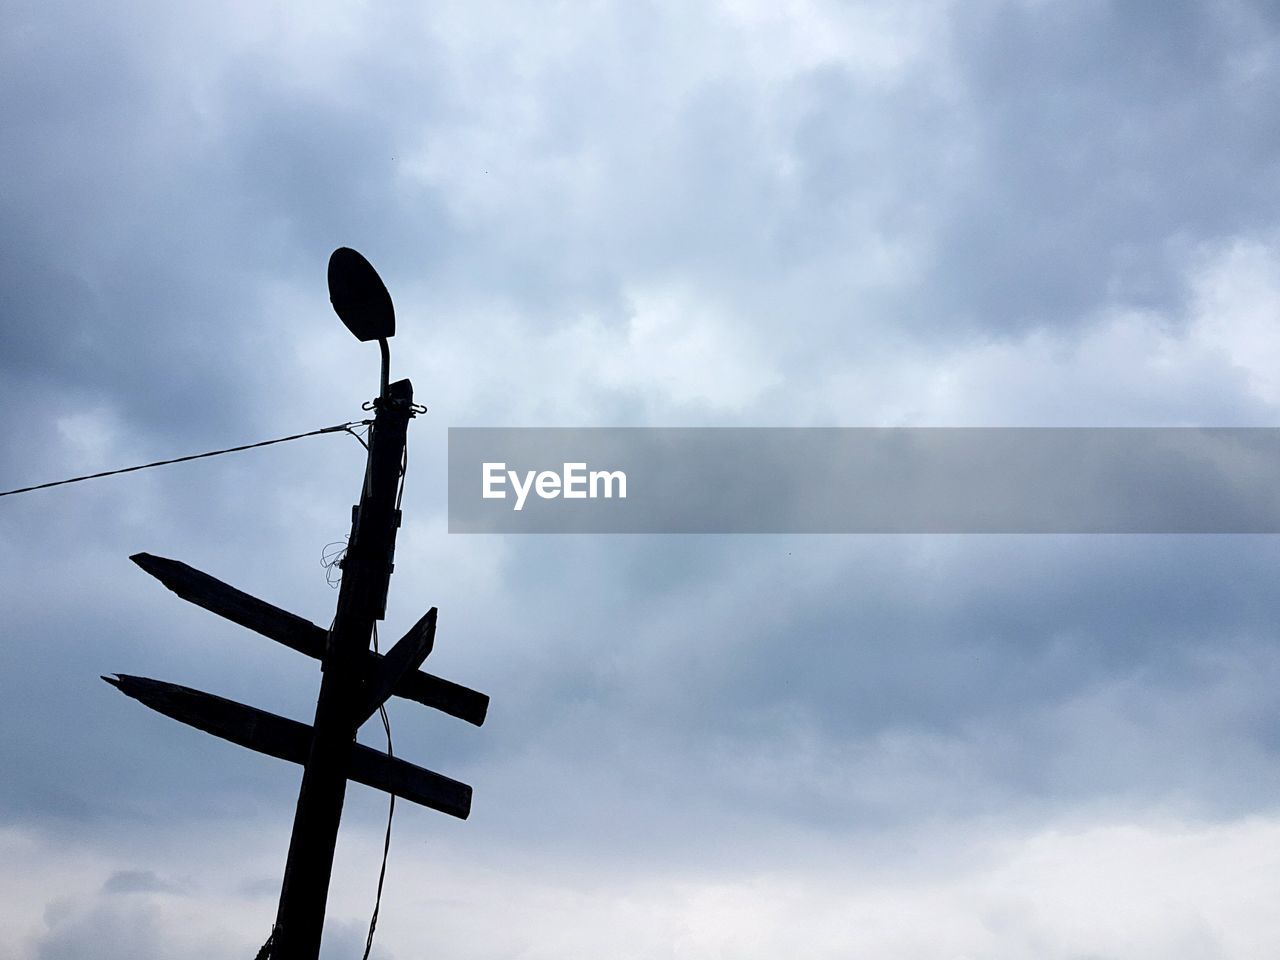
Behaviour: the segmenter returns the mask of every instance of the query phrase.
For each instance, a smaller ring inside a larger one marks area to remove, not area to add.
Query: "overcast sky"
[[[333,247],[355,246],[377,266],[398,304],[393,366],[431,411],[412,423],[405,507],[384,640],[437,604],[440,628],[428,668],[493,696],[480,730],[406,702],[392,704],[397,754],[475,786],[470,821],[400,806],[375,952],[381,960],[656,958],[1273,958],[1280,946],[1280,668],[1277,540],[1262,536],[752,537],[447,535],[445,436],[448,426],[1275,426],[1280,420],[1280,17],[1262,0],[624,3],[87,3],[10,0],[0,36],[1,489],[357,420],[377,387],[377,350],[351,340],[327,304],[325,265]],[[342,434],[0,500],[4,640],[0,644],[0,959],[251,958],[273,922],[300,771],[151,714],[97,679],[117,670],[176,681],[309,721],[320,676],[314,663],[180,601],[127,561],[140,550],[183,560],[323,625],[336,602],[319,557],[344,536],[364,465],[360,445]],[[339,847],[324,957],[358,958],[377,880],[385,798],[353,785]]]

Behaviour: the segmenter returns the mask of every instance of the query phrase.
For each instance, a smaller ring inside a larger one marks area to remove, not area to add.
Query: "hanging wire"
[[[349,433],[367,450],[369,449],[367,441],[368,435],[372,427],[366,427],[365,436],[363,437],[350,428],[350,425],[347,425],[343,428]],[[360,421],[361,424],[371,424],[371,421]]]
[[[396,797],[394,793],[390,793],[387,819],[381,863],[377,885],[374,908],[371,915],[365,948],[362,960],[369,960],[379,914],[388,861]],[[387,754],[389,758],[394,758],[391,729],[385,704],[379,707],[379,715],[383,726],[387,744]],[[373,632],[373,651],[379,653],[377,626],[375,622]]]
[[[326,581],[330,587],[336,589],[341,584],[343,564],[348,548],[348,537],[343,540],[331,542],[322,549],[321,563],[326,572]]]
[[[337,589],[340,585],[343,574],[343,563],[348,549],[350,537],[346,536],[343,540],[330,542],[322,548],[321,563],[326,572],[326,581],[331,588]],[[367,437],[372,427],[366,426],[364,438],[348,425],[344,429],[362,445],[368,451]],[[368,420],[362,423],[369,424]]]
[[[371,424],[369,420],[355,421],[279,438],[165,460],[23,487],[0,492],[1,497],[121,474],[129,473],[151,468],[242,451],[295,440],[316,435],[345,431],[350,433],[363,443],[362,439],[349,428],[354,426]]]
[[[408,449],[406,444],[403,450],[402,457],[400,482],[395,503],[395,510],[400,511],[405,484],[405,479],[407,472],[407,467]]]

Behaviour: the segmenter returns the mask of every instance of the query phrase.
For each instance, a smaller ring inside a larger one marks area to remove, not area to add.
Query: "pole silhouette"
[[[322,663],[323,676],[314,720],[312,745],[301,784],[274,933],[273,957],[282,960],[310,960],[318,956],[337,833],[344,803],[348,764],[358,727],[361,688],[359,666],[370,644],[375,621],[383,617],[392,566],[395,534],[401,518],[395,504],[412,402],[412,386],[407,379],[388,387],[387,395],[379,398],[369,440],[367,467],[360,502],[355,511],[335,618]]]
[[[103,678],[128,696],[171,718],[253,750],[304,765],[275,922],[264,955],[276,960],[318,960],[337,838],[349,778],[464,820],[471,813],[471,787],[355,742],[358,729],[393,695],[413,700],[478,725],[486,719],[488,696],[419,670],[435,643],[437,612],[433,606],[384,656],[369,649],[376,622],[384,618],[398,528],[408,423],[417,412],[409,379],[390,383],[388,338],[394,334],[394,308],[379,276],[359,253],[342,247],[332,255],[329,266],[330,299],[343,322],[360,341],[378,340],[382,360],[380,390],[368,439],[366,467],[358,505],[354,506],[336,613],[328,631],[180,562],[140,552],[131,559],[181,598],[320,661],[322,676],[313,724],[309,725],[200,691],[157,680],[125,675]]]

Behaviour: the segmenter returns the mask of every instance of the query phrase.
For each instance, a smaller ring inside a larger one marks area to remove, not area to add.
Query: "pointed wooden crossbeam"
[[[171,718],[257,752],[300,764],[306,763],[312,740],[312,728],[305,724],[214,695],[168,682],[128,675],[115,675],[102,678],[130,697]],[[461,819],[466,819],[470,812],[472,787],[357,743],[352,750],[347,772],[350,779]]]
[[[323,659],[328,632],[309,621],[250,595],[182,562],[139,552],[129,559],[181,598],[317,660]],[[387,658],[369,651],[364,658],[366,685],[392,674],[394,681],[389,693],[429,706],[478,726],[484,722],[490,700],[487,695],[417,669],[422,659],[407,668],[388,672]],[[425,617],[394,647],[392,653],[424,625]],[[433,609],[427,648],[429,653],[435,625]],[[378,708],[376,703],[362,718],[362,722]]]
[[[376,664],[366,678],[357,710],[356,722],[357,726],[362,724],[383,705],[406,676],[415,672],[433,648],[437,617],[437,610],[434,606]]]

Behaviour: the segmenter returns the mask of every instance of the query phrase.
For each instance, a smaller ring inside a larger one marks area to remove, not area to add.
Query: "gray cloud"
[[[752,931],[754,889],[813,937],[797,954],[926,956],[942,942],[1077,957],[1140,941],[1162,956],[1247,955],[1266,925],[1221,906],[1218,859],[1166,902],[1203,904],[1203,926],[1073,936],[1069,902],[1009,899],[1097,861],[1087,838],[1137,823],[1133,861],[1149,864],[1159,892],[1191,839],[1150,823],[1177,816],[1246,850],[1275,818],[1274,544],[1264,537],[1009,538],[451,537],[444,534],[446,425],[892,424],[968,417],[1151,424],[1271,423],[1267,281],[1275,262],[1274,16],[1250,3],[1141,6],[1011,2],[947,7],[653,8],[416,10],[409,6],[178,14],[137,4],[102,13],[72,4],[15,9],[0,68],[5,188],[0,194],[0,394],[9,416],[0,462],[7,487],[356,419],[375,386],[376,355],[350,341],[327,311],[323,261],[335,245],[360,247],[384,273],[402,318],[394,361],[432,411],[416,422],[386,641],[435,603],[442,614],[432,669],[492,694],[492,717],[481,731],[395,703],[396,754],[476,784],[475,815],[460,825],[415,809],[398,814],[385,919],[388,957],[481,944],[530,955],[609,955],[619,931],[649,923],[636,954],[714,955],[713,917]],[[0,501],[0,576],[7,587],[0,678],[0,843],[37,852],[0,870],[7,906],[0,952],[22,958],[227,955],[255,948],[271,919],[298,771],[180,727],[122,698],[96,677],[119,670],[174,680],[305,720],[314,705],[316,666],[176,600],[126,561],[138,549],[179,558],[323,624],[334,608],[318,555],[346,532],[363,453],[349,438],[328,438]],[[352,788],[328,950],[353,955],[370,908],[384,798]],[[831,931],[862,908],[911,935],[854,941]],[[946,863],[979,848],[990,871],[977,889]],[[927,923],[901,906],[899,882],[936,909]],[[957,933],[972,901],[985,904],[983,936]],[[822,916],[789,912],[836,889]],[[565,876],[562,887],[539,886],[533,866]],[[509,903],[511,923],[494,931],[492,905]],[[881,868],[899,879],[844,884]]]
[[[118,870],[108,877],[102,888],[104,893],[126,894],[135,893],[164,893],[181,892],[182,886],[163,879],[151,870]]]

